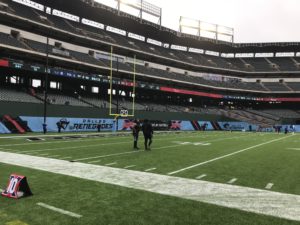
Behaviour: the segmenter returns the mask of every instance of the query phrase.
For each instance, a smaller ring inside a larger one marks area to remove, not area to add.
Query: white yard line
[[[265,145],[278,141],[291,137],[293,136],[286,136],[281,138],[280,138],[269,141],[259,144],[243,149],[236,151],[232,153],[228,154],[218,157],[214,158],[210,160],[199,163],[191,166],[187,167],[171,172],[168,173],[168,175],[173,175],[190,169],[207,164],[221,159],[235,155],[252,149]]]
[[[286,148],[289,150],[300,151],[300,148]]]
[[[116,163],[118,162],[113,162],[111,163],[105,164],[105,166],[110,166],[118,164]]]
[[[234,178],[232,179],[227,182],[228,184],[232,184],[236,182],[238,179],[236,178]]]
[[[135,165],[130,165],[125,167],[123,168],[125,169],[127,169],[132,168],[137,166]]]
[[[76,218],[80,218],[83,216],[69,211],[68,211],[58,208],[55,207],[44,203],[39,202],[41,203],[37,203],[37,205],[50,210],[66,215],[72,217]]]
[[[268,190],[273,189],[271,188],[275,185],[272,183],[268,183],[265,188],[266,189],[270,189]]]
[[[200,180],[208,175],[205,174],[203,174],[199,176],[194,179]]]
[[[51,134],[32,135],[22,136],[24,135],[16,135],[0,137],[0,139],[12,139],[27,138],[31,138],[48,137],[56,137],[73,136],[86,136],[101,135],[102,134],[106,135],[110,135],[114,136],[115,135],[111,133],[113,132],[100,132],[102,133],[97,132],[95,133],[74,133],[76,134],[69,133],[53,134],[49,135]],[[125,131],[124,134],[126,134]]]
[[[158,168],[148,168],[150,169],[146,169],[145,172],[148,172],[156,170]]]
[[[123,169],[95,165],[82,163],[73,163],[55,159],[44,158],[26,155],[4,152],[0,152],[0,162],[2,163],[50,172],[58,174],[70,176],[88,180],[95,182],[99,182],[156,193],[186,199],[237,209],[249,212],[293,220],[300,221],[300,195],[273,192],[268,190],[264,190],[216,183],[198,180],[169,176]]]

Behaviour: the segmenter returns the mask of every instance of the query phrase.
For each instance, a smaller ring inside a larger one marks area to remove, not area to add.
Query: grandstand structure
[[[130,109],[134,97],[136,101],[136,115],[140,117],[179,119],[196,119],[200,117],[209,120],[232,120],[243,121],[267,127],[286,122],[298,124],[300,120],[300,43],[235,43],[186,34],[166,28],[161,25],[161,13],[154,14],[159,17],[159,23],[153,23],[118,10],[90,1],[55,1],[0,0],[0,49],[1,53],[0,64],[0,94],[1,114],[9,114],[15,117],[27,115],[35,116],[43,114],[43,104],[48,105],[48,115],[57,116],[95,117],[108,115],[109,95],[114,92],[112,108],[116,110]],[[110,73],[114,73],[113,90],[109,88]],[[133,84],[136,88],[136,93],[132,93]],[[45,100],[45,88],[49,88]],[[133,82],[133,72],[137,80]],[[29,103],[26,110],[24,103]],[[112,47],[114,52],[110,53]]]

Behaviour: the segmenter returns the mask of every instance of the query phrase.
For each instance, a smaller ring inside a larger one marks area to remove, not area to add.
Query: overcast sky
[[[300,0],[145,0],[162,8],[163,15],[162,25],[171,28],[175,30],[179,30],[179,17],[182,16],[192,18],[211,23],[214,23],[234,28],[234,32],[235,42],[284,42],[295,41],[300,42]]]

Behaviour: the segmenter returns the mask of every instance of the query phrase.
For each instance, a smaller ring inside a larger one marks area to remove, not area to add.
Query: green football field
[[[290,194],[299,198],[300,192],[300,135],[287,134],[231,132],[196,132],[176,133],[169,133],[155,134],[151,151],[144,151],[142,136],[139,141],[140,151],[133,150],[133,141],[130,135],[118,136],[102,135],[72,136],[68,134],[40,136],[35,134],[42,140],[29,140],[23,136],[0,136],[0,151],[13,153],[21,159],[17,166],[0,159],[0,188],[5,189],[10,174],[14,173],[23,175],[27,177],[33,196],[17,200],[0,197],[0,224],[9,225],[34,225],[43,224],[56,225],[76,224],[85,225],[89,224],[136,225],[149,224],[154,225],[161,224],[165,225],[172,224],[201,224],[205,225],[214,224],[231,225],[300,224],[299,220],[289,220],[275,216],[265,215],[235,208],[212,204],[199,200],[188,199],[141,189],[130,188],[128,184],[120,185],[101,181],[101,177],[97,177],[94,181],[62,173],[55,173],[50,171],[35,169],[28,164],[22,166],[22,156],[36,156],[32,159],[47,158],[54,159],[67,165],[86,164],[97,165],[101,168],[120,168],[125,177],[131,172],[140,171],[139,176],[157,174],[164,178],[187,178],[187,181],[207,181],[213,184],[223,184],[227,187],[246,187],[284,194]],[[65,211],[54,210],[41,206],[40,203]],[[184,189],[180,186],[174,186],[174,189]],[[73,213],[81,217],[75,217],[69,214]],[[209,198],[213,202],[214,195]],[[274,202],[270,202],[270,209]],[[288,208],[290,202],[286,202]]]

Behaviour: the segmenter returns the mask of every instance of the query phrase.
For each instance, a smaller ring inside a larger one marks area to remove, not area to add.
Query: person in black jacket
[[[132,132],[134,139],[134,146],[133,148],[137,150],[139,149],[137,145],[138,141],[139,134],[140,130],[140,124],[138,120],[136,120],[133,127],[132,128]]]
[[[144,143],[145,147],[145,150],[151,150],[150,147],[152,143],[153,132],[153,128],[150,122],[146,119],[145,119],[142,126],[142,129],[145,141]]]
[[[43,133],[46,134],[47,132],[47,124],[45,123],[42,124],[43,128]]]

